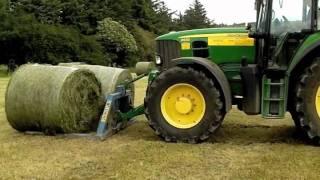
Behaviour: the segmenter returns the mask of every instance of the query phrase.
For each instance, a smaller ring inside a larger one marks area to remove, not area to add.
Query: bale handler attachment
[[[106,103],[102,114],[99,123],[96,136],[102,140],[104,140],[109,137],[113,135],[126,128],[126,127],[134,122],[133,118],[145,114],[145,109],[144,104],[140,105],[141,106],[134,107],[132,100],[134,96],[134,92],[129,88],[132,84],[144,78],[149,76],[149,82],[157,75],[158,71],[149,68],[154,66],[147,65],[145,70],[143,69],[139,63],[137,65],[139,70],[137,77],[131,81],[128,81],[123,84],[118,86],[115,92],[111,94],[106,97]],[[145,66],[146,63],[145,62],[141,65]]]

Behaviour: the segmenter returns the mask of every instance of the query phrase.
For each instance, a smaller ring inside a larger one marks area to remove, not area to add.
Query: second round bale
[[[96,65],[78,65],[71,63],[66,63],[62,64],[62,63],[58,65],[60,66],[64,66],[77,68],[90,70],[91,71],[95,74],[98,80],[101,84],[102,92],[103,99],[115,91],[117,87],[118,86],[125,83],[126,82],[134,80],[129,70],[125,69],[109,67],[102,66]],[[135,88],[134,84],[131,84],[129,88],[131,90],[132,94],[132,106],[134,103],[134,96]]]

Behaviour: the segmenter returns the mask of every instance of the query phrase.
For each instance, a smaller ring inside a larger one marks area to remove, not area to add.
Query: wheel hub
[[[189,84],[184,84],[180,83],[182,84],[177,84],[172,86],[168,88],[164,94],[161,99],[161,111],[163,116],[168,123],[173,126],[180,129],[186,129],[191,128],[199,124],[203,118],[205,113],[206,107],[205,99],[203,95],[199,89]]]
[[[193,106],[191,99],[187,98],[186,98],[182,97],[184,98],[179,98],[176,103],[175,107],[177,112],[179,112],[181,114],[185,115],[189,114],[192,110]]]
[[[319,117],[320,117],[320,86],[317,91],[316,98],[316,103],[315,101],[316,105],[316,109]]]

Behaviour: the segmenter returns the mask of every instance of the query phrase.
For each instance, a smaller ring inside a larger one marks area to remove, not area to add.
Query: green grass
[[[25,135],[17,132],[10,127],[6,120],[4,106],[4,93],[9,78],[0,78],[0,179],[249,179],[319,179],[320,175],[320,149],[306,144],[292,137],[294,130],[292,120],[289,116],[284,120],[264,120],[257,116],[249,117],[234,109],[227,117],[222,129],[212,138],[207,142],[199,145],[177,144],[166,143],[159,139],[147,125],[145,117],[141,116],[136,123],[120,133],[103,142],[87,138],[76,138],[62,136],[52,137]],[[146,81],[137,84],[137,104],[142,102],[145,89]]]

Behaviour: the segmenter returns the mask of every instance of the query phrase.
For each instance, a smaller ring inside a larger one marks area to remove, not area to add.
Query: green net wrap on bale
[[[122,84],[123,83],[127,80],[132,80],[133,78],[129,70],[127,70],[119,68],[108,67],[95,65],[72,65],[72,67],[83,69],[86,69],[91,71],[94,73],[101,84],[103,98],[105,99],[105,97],[109,95],[115,91],[117,86]],[[130,88],[132,92],[132,101],[134,101],[134,94],[135,88],[133,83],[130,87]],[[66,65],[65,63],[65,66],[69,66],[68,64]]]
[[[5,104],[7,118],[12,127],[20,131],[38,131],[58,133],[79,133],[91,131],[93,127],[91,126],[99,119],[101,108],[99,105],[101,101],[101,90],[100,83],[92,72],[84,69],[38,65],[24,65],[14,73],[7,88]]]

